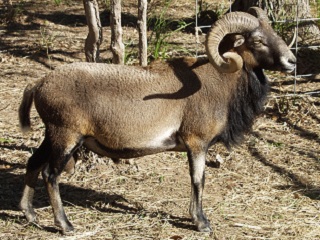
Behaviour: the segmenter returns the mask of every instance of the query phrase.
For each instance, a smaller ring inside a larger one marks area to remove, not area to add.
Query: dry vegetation
[[[221,145],[214,146],[209,152],[206,172],[206,184],[204,196],[204,208],[214,230],[213,234],[204,234],[196,232],[189,218],[188,211],[190,182],[186,153],[166,153],[135,159],[133,164],[114,164],[108,159],[89,154],[77,164],[76,174],[69,176],[64,174],[61,178],[61,193],[66,211],[76,230],[73,236],[62,236],[53,225],[53,217],[44,186],[40,180],[37,188],[34,204],[39,217],[39,225],[28,224],[17,207],[21,193],[26,161],[42,140],[43,124],[33,109],[32,115],[33,131],[26,135],[21,134],[18,126],[17,109],[23,90],[27,83],[32,83],[59,65],[76,61],[84,61],[83,46],[87,31],[82,5],[78,2],[70,0],[57,7],[52,1],[13,1],[18,7],[14,24],[8,24],[3,21],[0,26],[0,230],[0,239],[182,239],[320,239],[320,131],[319,94],[284,97],[283,94],[291,94],[293,90],[293,78],[289,76],[268,74],[272,82],[271,94],[266,107],[266,113],[257,120],[252,133],[241,146],[229,152]],[[137,32],[135,28],[136,1],[129,0],[124,5],[125,40],[133,45],[137,44]],[[190,33],[180,33],[169,38],[174,44],[171,51],[173,55],[177,54],[174,49],[185,49],[190,55],[195,52],[194,36]],[[319,79],[298,79],[297,92],[300,94],[319,91]],[[194,12],[194,4],[184,5],[183,12],[177,9],[184,1],[175,0],[171,12],[172,16],[187,15],[192,18]],[[109,22],[105,20],[103,50],[109,45]],[[220,168],[213,168],[217,153],[224,161]],[[105,62],[111,57],[109,51],[104,50],[101,54]],[[0,10],[3,17],[4,9],[1,4]],[[103,13],[101,17],[107,19],[107,14]]]

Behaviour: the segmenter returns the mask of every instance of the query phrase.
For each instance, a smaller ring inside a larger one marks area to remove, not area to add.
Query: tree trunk
[[[14,11],[13,7],[12,0],[3,0],[3,3],[5,7],[6,14],[5,19],[6,17],[6,21],[11,22],[13,19],[14,15]]]
[[[111,11],[110,17],[111,37],[111,50],[113,54],[113,57],[112,62],[116,64],[124,64],[124,45],[122,41],[122,36],[121,15],[121,0],[112,0],[110,1]]]
[[[302,28],[303,34],[302,36],[308,35],[310,36],[311,34],[313,39],[315,35],[318,40],[319,40],[320,30],[316,23],[313,21],[309,21],[305,22],[301,22],[301,25],[299,25],[299,28]],[[298,18],[305,19],[312,18],[311,10],[310,7],[309,0],[297,0],[297,5],[298,3],[297,10],[297,14]]]
[[[138,3],[138,18],[139,38],[139,61],[141,66],[147,66],[147,20],[147,0],[139,0]]]
[[[96,0],[83,0],[83,1],[89,32],[85,42],[85,50],[86,60],[89,62],[98,62],[99,60],[99,48],[101,44],[102,40],[102,28],[99,15],[99,11],[98,4]]]
[[[248,9],[253,6],[257,6],[262,7],[260,3],[262,1],[258,0],[235,0],[231,6],[231,10],[232,12],[236,11],[240,11],[247,12]]]
[[[4,5],[7,7],[12,7],[12,0],[3,0]]]

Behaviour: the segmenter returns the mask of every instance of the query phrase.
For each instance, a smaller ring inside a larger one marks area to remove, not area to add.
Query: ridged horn
[[[232,73],[237,71],[241,69],[243,65],[243,61],[241,57],[236,53],[232,52],[228,52],[220,56],[219,51],[219,45],[223,38],[228,34],[236,33],[241,34],[252,31],[259,26],[259,22],[257,18],[247,13],[241,12],[233,12],[227,14],[212,25],[210,32],[207,34],[206,45],[206,50],[208,57],[210,61],[220,72],[227,73]]]
[[[261,20],[268,22],[269,20],[267,13],[267,12],[262,9],[258,7],[252,7],[248,9],[248,13],[252,15]]]

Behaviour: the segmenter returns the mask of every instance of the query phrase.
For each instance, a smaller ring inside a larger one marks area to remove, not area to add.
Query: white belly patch
[[[156,148],[169,147],[169,145],[173,147],[176,145],[176,129],[172,128],[159,132],[161,133],[159,134],[158,134],[152,139],[148,142],[148,146],[151,148]]]

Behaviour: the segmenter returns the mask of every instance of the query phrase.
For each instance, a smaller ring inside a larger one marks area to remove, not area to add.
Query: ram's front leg
[[[191,182],[191,192],[190,207],[189,211],[193,221],[200,232],[211,232],[212,230],[210,226],[210,223],[203,212],[202,205],[202,196],[204,188],[205,176],[205,161],[206,157],[207,147],[202,145],[201,141],[197,142],[193,142],[188,144],[188,158],[190,170]]]

